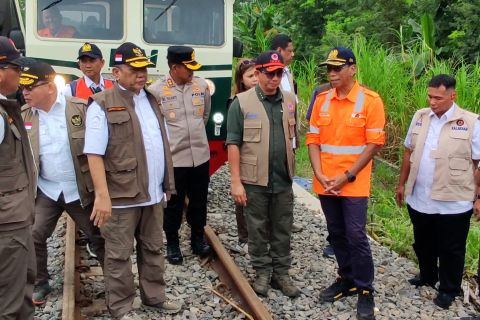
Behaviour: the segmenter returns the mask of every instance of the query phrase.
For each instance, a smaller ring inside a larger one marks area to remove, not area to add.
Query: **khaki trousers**
[[[131,256],[134,248],[134,238],[136,242],[136,249],[141,299],[144,304],[152,305],[166,301],[165,292],[164,269],[163,242],[163,207],[161,203],[149,206],[117,209],[112,209],[112,216],[100,230],[105,240],[105,257],[104,276],[106,288],[106,300],[108,308],[112,316],[119,317],[133,309],[133,303],[136,289],[134,283],[134,276],[132,270]]]
[[[99,261],[103,267],[104,247],[104,241],[101,236],[100,231],[90,220],[90,215],[92,211],[92,205],[83,208],[78,200],[66,204],[62,193],[57,201],[51,199],[38,189],[38,194],[35,203],[35,220],[32,231],[33,239],[35,245],[35,249],[37,265],[37,275],[36,284],[41,284],[48,282],[49,276],[47,268],[48,253],[47,246],[47,240],[53,233],[59,219],[64,211],[73,219],[79,228],[85,233],[92,245],[93,250],[97,255]]]
[[[20,229],[8,231],[0,231],[0,320],[29,320],[33,319],[35,310],[32,301],[32,296],[35,277],[35,255],[30,226]]]

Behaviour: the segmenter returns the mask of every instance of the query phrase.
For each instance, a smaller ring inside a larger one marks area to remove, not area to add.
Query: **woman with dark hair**
[[[248,90],[256,86],[258,80],[254,72],[255,70],[255,64],[254,60],[248,59],[241,59],[238,63],[235,70],[235,80],[234,95],[238,94]],[[248,243],[248,233],[243,208],[244,207],[236,204],[235,209],[239,242],[239,247],[244,253],[248,253],[247,241]]]

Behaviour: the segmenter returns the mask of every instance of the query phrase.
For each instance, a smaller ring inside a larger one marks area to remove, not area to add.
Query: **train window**
[[[218,46],[224,43],[225,26],[224,19],[224,0],[219,0],[144,0],[144,23],[143,34],[146,42],[158,44],[186,44],[197,45]]]
[[[51,0],[39,0],[37,4],[37,32],[39,36],[53,38],[69,38],[115,40],[123,38],[123,1],[113,0],[90,1],[72,0],[64,0],[60,2]]]

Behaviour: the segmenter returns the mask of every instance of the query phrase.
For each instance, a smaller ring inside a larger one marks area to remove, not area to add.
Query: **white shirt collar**
[[[440,118],[441,119],[443,118],[447,120],[452,117],[456,107],[458,106],[454,103],[452,105]],[[431,117],[435,115],[436,114],[432,111],[430,111],[429,116]]]
[[[93,84],[94,87],[96,87],[100,86],[101,88],[105,88],[104,80],[101,74],[100,76],[100,80],[99,85],[95,84],[88,76],[84,75],[85,82],[87,87],[91,88]]]

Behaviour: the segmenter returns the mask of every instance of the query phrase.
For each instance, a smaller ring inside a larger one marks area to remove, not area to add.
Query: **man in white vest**
[[[455,79],[449,75],[441,74],[433,77],[428,84],[428,100],[431,107],[418,110],[413,118],[405,140],[405,151],[396,196],[397,205],[401,205],[406,195],[407,208],[413,225],[414,237],[413,247],[419,262],[420,275],[408,281],[417,287],[427,285],[434,287],[439,280],[438,294],[433,301],[439,307],[448,309],[454,300],[461,292],[461,285],[464,266],[466,240],[469,228],[473,204],[478,208],[479,200],[474,180],[474,171],[480,158],[480,126],[478,116],[459,107],[455,102]]]

